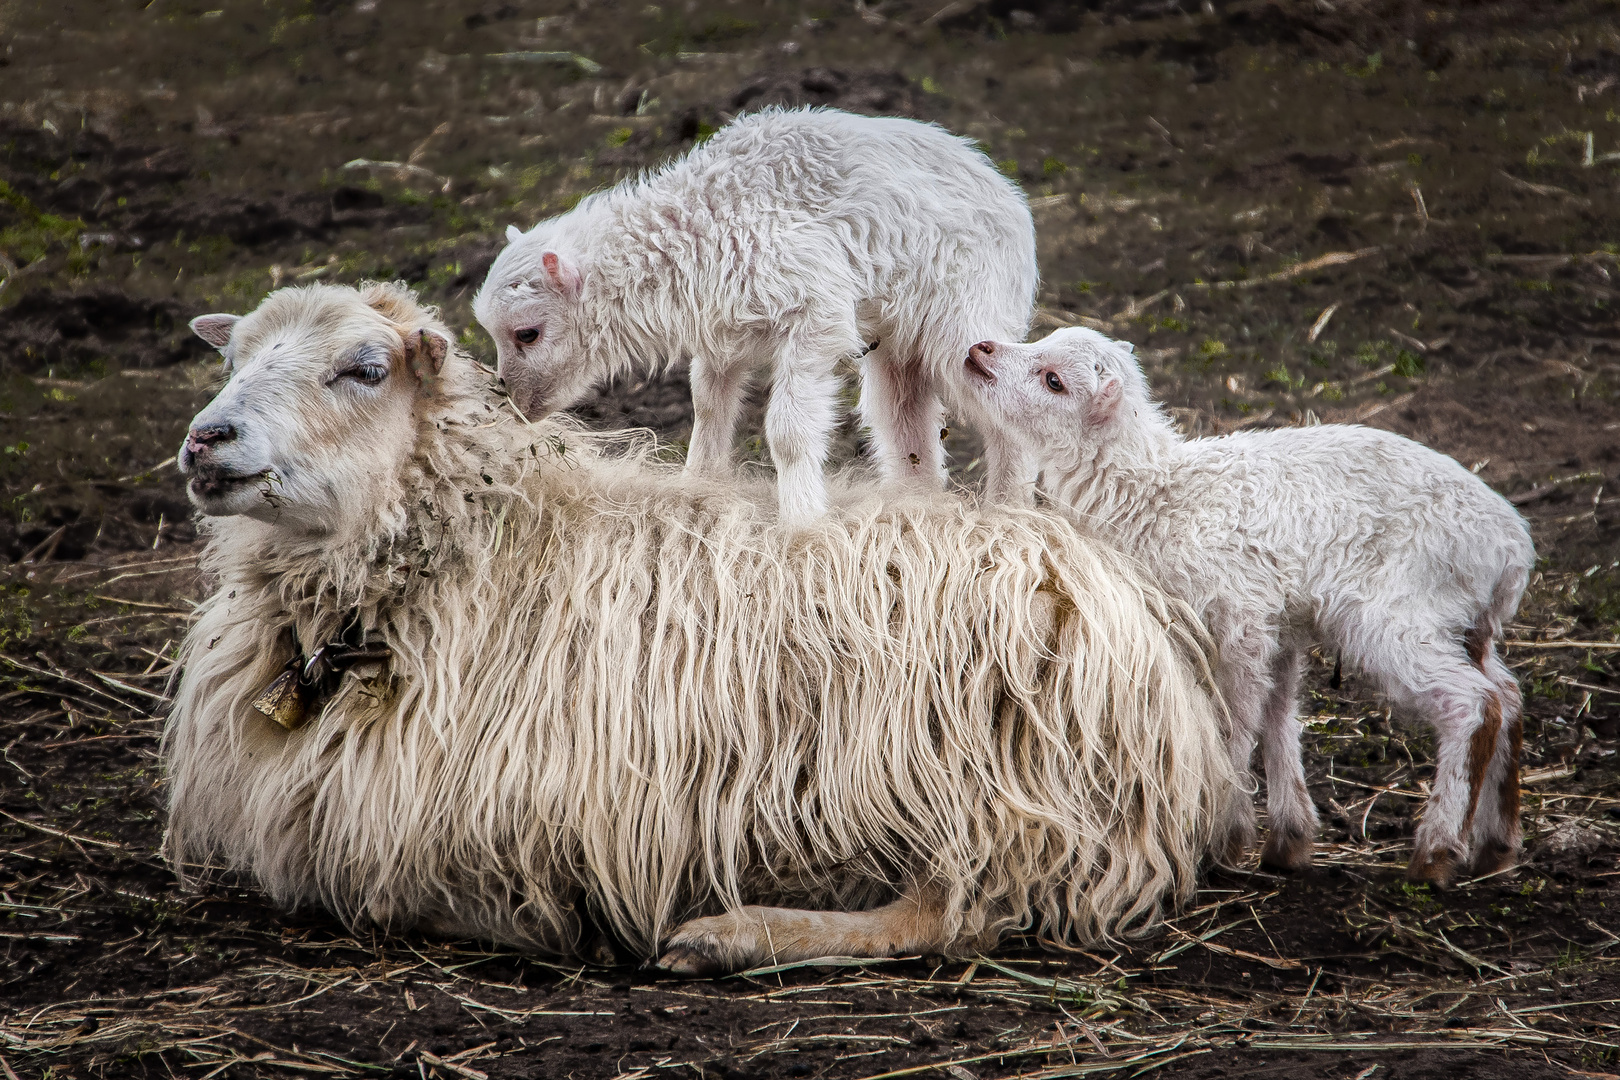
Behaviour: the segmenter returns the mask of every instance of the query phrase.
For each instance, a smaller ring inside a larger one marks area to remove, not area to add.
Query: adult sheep
[[[529,416],[567,407],[594,384],[637,363],[690,361],[694,416],[687,467],[716,476],[728,469],[738,411],[756,369],[773,372],[764,434],[777,469],[781,520],[801,526],[826,511],[823,465],[837,416],[839,362],[862,354],[860,413],[872,436],[873,457],[888,480],[944,482],[941,395],[954,401],[965,348],[986,337],[1022,340],[1031,317],[1038,276],[1033,221],[1023,194],[975,146],[928,123],[823,110],[768,111],[740,118],[677,162],[593,196],[524,234],[514,229],[475,300],[476,315],[496,343],[500,372]],[[1017,445],[982,427],[991,496],[1011,498],[1035,479]]]
[[[1144,925],[1191,890],[1200,853],[1238,803],[1197,651],[1158,592],[1056,518],[1026,509],[981,512],[941,493],[890,500],[853,485],[822,524],[795,532],[774,525],[767,492],[686,477],[613,436],[586,433],[560,419],[526,425],[403,287],[281,289],[248,316],[205,315],[193,327],[224,346],[229,382],[195,420],[179,458],[208,537],[204,565],[218,582],[182,646],[183,673],[165,738],[171,801],[166,851],[178,867],[213,857],[254,874],[279,903],[322,903],[345,919],[477,936],[552,953],[574,953],[587,917],[672,971],[710,972],[830,954],[956,953],[987,946],[1012,927],[1075,943]],[[323,683],[319,670],[336,653],[359,664]]]

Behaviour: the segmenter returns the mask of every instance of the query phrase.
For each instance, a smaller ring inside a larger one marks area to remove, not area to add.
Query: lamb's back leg
[[[1501,712],[1501,725],[1493,758],[1483,779],[1471,824],[1470,839],[1472,850],[1471,872],[1477,875],[1494,873],[1512,867],[1522,846],[1522,826],[1520,818],[1520,758],[1522,751],[1522,695],[1516,679],[1495,651],[1494,641],[1486,640],[1478,650],[1471,650],[1471,656],[1494,685]]]
[[[920,360],[896,356],[880,343],[879,349],[869,356],[861,371],[862,380],[860,406],[861,417],[871,432],[873,458],[878,464],[885,481],[919,482],[942,487],[946,476],[941,431],[943,410],[931,378]]]
[[[1408,879],[1445,887],[1469,861],[1469,837],[1486,780],[1500,754],[1504,722],[1502,702],[1496,686],[1468,656],[1457,634],[1447,627],[1430,625],[1416,613],[1404,619],[1397,613],[1388,613],[1382,634],[1362,649],[1347,641],[1363,670],[1374,677],[1402,709],[1425,717],[1435,729],[1437,745],[1435,772],[1428,800],[1416,833],[1414,854],[1407,873]]]

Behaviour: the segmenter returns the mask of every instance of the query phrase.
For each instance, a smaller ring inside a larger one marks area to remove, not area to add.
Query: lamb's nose
[[[970,349],[970,354],[977,359],[982,359],[994,355],[995,351],[995,343],[991,341],[984,341],[973,345]]]
[[[188,433],[187,442],[187,450],[194,455],[202,453],[219,444],[233,441],[238,433],[231,423],[223,423],[192,428]]]

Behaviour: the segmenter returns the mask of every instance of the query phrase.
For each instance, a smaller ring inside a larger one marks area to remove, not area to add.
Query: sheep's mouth
[[[218,471],[200,472],[192,477],[188,485],[190,492],[200,499],[215,500],[228,496],[250,485],[260,482],[265,479],[266,473],[262,471],[246,474],[234,474]]]
[[[966,370],[986,383],[992,383],[996,380],[994,374],[984,367],[974,355],[970,353],[965,362]]]

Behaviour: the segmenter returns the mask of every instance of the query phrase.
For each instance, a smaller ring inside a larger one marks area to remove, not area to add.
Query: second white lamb
[[[1518,761],[1522,735],[1520,690],[1495,649],[1503,624],[1516,610],[1535,556],[1526,523],[1510,504],[1453,459],[1388,432],[1348,424],[1248,432],[1218,438],[1184,439],[1154,401],[1130,346],[1088,329],[1065,329],[1033,344],[979,343],[965,359],[969,391],[989,415],[1038,458],[1048,494],[1145,563],[1167,591],[1187,602],[1202,617],[1220,648],[1218,679],[1234,718],[1233,761],[1243,773],[1258,741],[1263,751],[1270,832],[1261,858],[1269,865],[1297,870],[1310,863],[1317,818],[1302,766],[1297,701],[1305,651],[1320,641],[1369,676],[1397,707],[1429,720],[1438,736],[1436,772],[1407,876],[1443,887],[1464,867],[1483,874],[1512,865],[1520,845]],[[1234,856],[1251,839],[1233,836]]]

